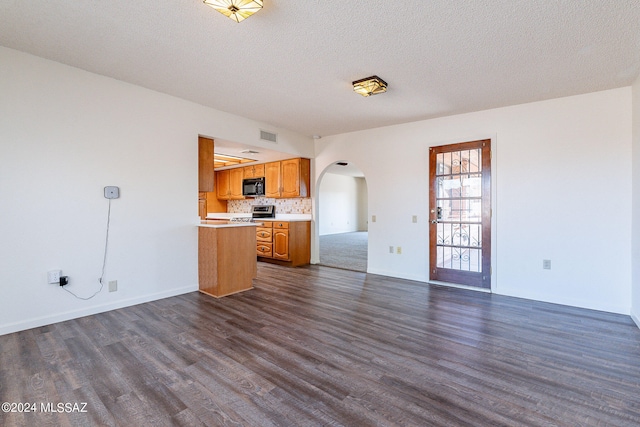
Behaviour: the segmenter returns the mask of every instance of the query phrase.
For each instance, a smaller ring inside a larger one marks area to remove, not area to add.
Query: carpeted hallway
[[[368,231],[353,232],[324,235],[320,236],[320,264],[326,266],[364,272],[367,270],[368,237]]]

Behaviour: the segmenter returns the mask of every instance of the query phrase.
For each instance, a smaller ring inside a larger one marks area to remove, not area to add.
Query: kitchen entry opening
[[[490,257],[491,251],[491,140],[480,140],[470,142],[434,147],[430,147],[429,174],[430,221],[429,228],[430,280],[490,289],[491,285]]]
[[[368,197],[366,180],[363,173],[349,161],[339,161],[327,167],[319,182],[318,194],[319,264],[331,267],[366,272],[368,260]]]

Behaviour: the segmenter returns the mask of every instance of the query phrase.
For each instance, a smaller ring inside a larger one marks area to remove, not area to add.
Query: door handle
[[[432,219],[431,222],[433,224],[437,224],[438,222],[438,220],[436,219]]]

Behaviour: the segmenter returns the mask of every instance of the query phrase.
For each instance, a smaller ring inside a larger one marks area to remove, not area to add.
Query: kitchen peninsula
[[[199,291],[203,293],[217,298],[248,290],[253,288],[253,280],[257,274],[257,262],[255,253],[256,243],[256,223],[235,223],[227,221],[211,220],[203,220],[198,226],[198,255]]]

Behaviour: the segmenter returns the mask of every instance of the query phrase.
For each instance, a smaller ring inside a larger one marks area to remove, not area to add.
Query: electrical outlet
[[[60,282],[61,272],[61,270],[50,270],[52,271],[48,271],[47,276],[49,285],[50,284],[56,284]]]
[[[393,254],[394,252],[394,248],[393,246],[389,246],[389,253]]]
[[[109,292],[113,292],[117,291],[117,280],[112,280],[114,281],[109,281],[108,286],[109,284]]]
[[[543,269],[551,270],[551,260],[545,260],[547,259],[543,260]]]
[[[373,223],[374,222],[375,224],[376,220],[376,215],[372,215],[371,219]]]
[[[413,223],[417,223],[418,221],[417,215],[413,215],[412,217],[412,221]]]
[[[402,254],[402,249],[399,245],[396,249],[396,253],[398,254]]]

